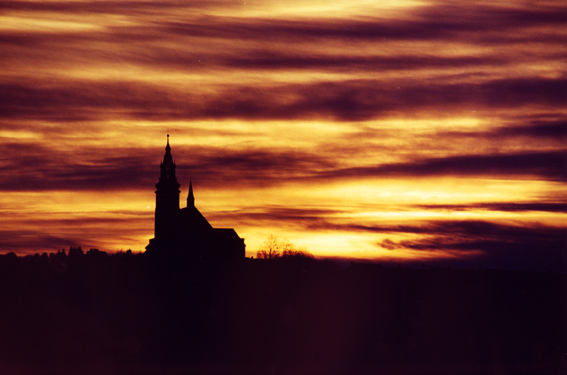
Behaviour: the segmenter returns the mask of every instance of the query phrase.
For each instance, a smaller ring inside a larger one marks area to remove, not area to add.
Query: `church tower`
[[[176,175],[176,167],[171,154],[171,148],[169,144],[169,133],[167,136],[167,144],[165,148],[165,154],[162,162],[160,166],[160,176],[159,181],[156,185],[155,234],[156,239],[163,242],[167,242],[172,236],[175,229],[175,222],[179,209],[179,205],[180,185],[177,180]]]

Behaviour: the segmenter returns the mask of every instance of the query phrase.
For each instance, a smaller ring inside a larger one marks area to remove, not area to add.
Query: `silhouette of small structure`
[[[160,166],[160,176],[159,181],[156,185],[155,234],[155,238],[151,239],[146,247],[146,253],[157,256],[180,256],[193,259],[217,261],[228,261],[241,259],[245,258],[245,248],[244,239],[240,238],[233,228],[214,228],[206,219],[195,206],[195,200],[191,181],[187,201],[187,207],[180,209],[179,197],[180,193],[179,184],[176,177],[176,165],[173,159],[169,142],[169,135],[167,135],[167,143],[163,160]]]

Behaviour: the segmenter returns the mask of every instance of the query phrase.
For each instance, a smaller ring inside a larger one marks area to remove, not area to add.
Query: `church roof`
[[[214,228],[212,226],[195,206],[188,206],[188,207],[181,209],[179,213],[179,226],[182,231],[186,231],[197,232],[211,230]]]

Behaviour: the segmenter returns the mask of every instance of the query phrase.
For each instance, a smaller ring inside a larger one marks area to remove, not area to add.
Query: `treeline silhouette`
[[[512,271],[390,268],[372,264],[353,263],[345,268],[331,261],[299,256],[270,259],[244,259],[240,262],[189,261],[181,256],[166,258],[128,252],[110,254],[94,249],[71,248],[68,252],[21,257],[11,254],[0,256],[0,373],[119,374],[207,373],[256,374],[349,374],[386,373],[409,374],[459,373],[486,374],[559,374],[566,370],[566,328],[565,274]]]

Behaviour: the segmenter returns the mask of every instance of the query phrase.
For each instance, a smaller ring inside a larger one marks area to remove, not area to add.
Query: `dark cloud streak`
[[[326,82],[310,84],[293,84],[265,87],[242,85],[218,86],[216,93],[202,95],[146,84],[130,82],[88,82],[70,81],[64,86],[48,87],[34,86],[33,81],[26,84],[0,84],[0,117],[37,118],[60,120],[79,120],[129,117],[139,119],[214,119],[233,118],[265,120],[276,119],[319,118],[346,121],[366,120],[390,116],[410,111],[426,113],[433,108],[450,113],[471,108],[507,108],[527,106],[567,106],[567,79],[539,79],[533,78],[495,80],[479,84],[437,84],[430,82],[398,82],[402,87],[382,81],[370,80],[353,80],[341,82]]]
[[[414,231],[428,235],[416,240],[404,240],[397,242],[387,240],[379,245],[391,250],[408,249],[420,251],[444,251],[465,255],[470,252],[482,251],[481,255],[476,254],[471,257],[458,257],[457,265],[462,266],[466,264],[479,265],[495,268],[506,269],[525,269],[545,271],[563,272],[567,271],[567,227],[553,227],[536,224],[517,226],[478,221],[438,222],[430,223]],[[411,231],[411,228],[405,227],[402,231]]]
[[[518,179],[533,178],[567,182],[567,155],[564,151],[538,152],[527,151],[519,153],[501,154],[462,155],[434,158],[418,158],[407,162],[345,168],[341,168],[341,160],[332,155],[322,155],[318,151],[274,150],[260,148],[248,150],[229,150],[212,147],[178,147],[174,152],[176,159],[180,161],[178,167],[181,181],[197,177],[202,184],[211,188],[220,188],[229,184],[233,186],[273,186],[292,181],[307,184],[318,181],[372,179],[378,177],[436,177],[440,176],[513,178]],[[127,154],[119,156],[120,150],[103,148],[65,151],[32,143],[3,143],[3,157],[0,171],[4,177],[0,179],[0,190],[7,191],[50,190],[113,190],[120,189],[137,190],[152,186],[158,176],[156,171],[163,154],[143,148],[127,150]],[[118,154],[112,157],[106,155]]]
[[[527,152],[508,154],[464,155],[437,158],[417,159],[411,162],[380,165],[373,167],[360,167],[335,170],[320,177],[327,178],[361,178],[395,176],[450,176],[460,177],[481,176],[492,176],[502,178],[523,178],[536,177],[558,181],[567,181],[567,155],[566,151],[548,152]]]
[[[117,14],[128,15],[149,14],[166,10],[201,9],[209,8],[213,5],[220,5],[227,6],[227,1],[217,1],[213,0],[184,2],[150,1],[76,1],[72,2],[66,1],[12,1],[0,1],[0,9],[14,11],[41,12],[53,12],[67,14],[95,14],[99,13],[116,15]]]
[[[465,205],[452,204],[444,205],[439,204],[433,205],[418,205],[412,207],[430,210],[466,211],[483,210],[509,212],[524,212],[535,211],[555,213],[567,213],[567,202],[555,202],[551,203],[543,202],[522,202],[518,203],[500,202],[493,202],[489,203],[469,203]]]
[[[72,246],[80,246],[83,239],[75,238],[68,236],[64,237],[60,236],[46,234],[41,231],[30,231],[20,230],[16,231],[4,230],[0,230],[0,251],[5,252],[29,253],[32,254],[42,252],[48,248],[52,252]]]
[[[515,136],[522,136],[538,138],[546,138],[563,139],[567,138],[567,119],[559,119],[561,120],[549,121],[545,121],[541,120],[537,121],[532,121],[526,125],[503,127],[494,131],[494,134],[498,136],[508,137]]]
[[[265,39],[267,35],[271,41],[304,39],[304,41],[327,40],[360,40],[373,41],[396,40],[456,40],[474,42],[488,34],[496,38],[501,33],[533,27],[564,24],[567,14],[567,8],[554,8],[534,10],[513,9],[495,6],[485,7],[479,6],[472,9],[468,7],[450,7],[443,4],[437,6],[417,7],[411,17],[392,19],[361,17],[354,19],[331,18],[322,20],[276,19],[253,19],[209,16],[193,22],[155,22],[155,27],[164,33],[185,36],[233,39]],[[501,37],[501,42],[510,38],[509,34]]]

